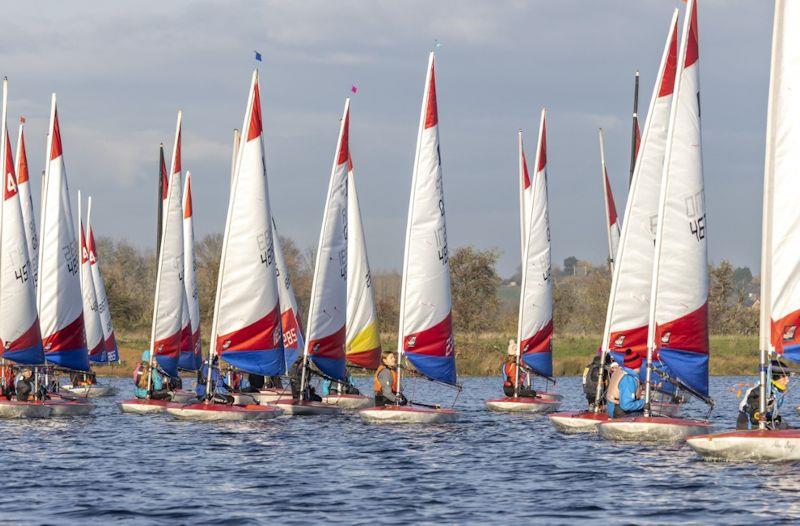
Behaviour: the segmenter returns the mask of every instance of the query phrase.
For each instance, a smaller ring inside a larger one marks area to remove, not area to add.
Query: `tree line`
[[[457,248],[450,257],[454,329],[462,334],[515,334],[518,314],[519,273],[503,281],[496,269],[500,252],[496,249],[482,249],[467,246]],[[127,241],[102,238],[98,240],[99,257],[115,328],[131,332],[149,331],[152,316],[156,261],[154,251],[136,247]],[[570,256],[561,266],[555,265],[552,274],[554,281],[554,320],[556,333],[598,335],[603,329],[611,277],[606,265],[596,265]],[[710,266],[709,320],[711,333],[752,335],[758,332],[758,281],[746,267],[736,268],[726,261]],[[209,337],[222,241],[221,234],[210,234],[197,241],[195,247],[197,274],[203,335]],[[302,318],[307,313],[314,263],[314,250],[300,249],[291,239],[281,236],[281,243]],[[372,271],[372,279],[382,333],[397,333],[401,277],[398,271]]]

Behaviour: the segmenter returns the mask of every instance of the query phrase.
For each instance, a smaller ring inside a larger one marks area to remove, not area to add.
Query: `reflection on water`
[[[652,447],[605,442],[593,436],[564,436],[553,431],[546,417],[489,413],[483,409],[483,399],[499,396],[499,380],[492,378],[466,378],[458,405],[463,411],[462,423],[431,427],[366,425],[355,415],[332,417],[287,417],[260,423],[202,423],[173,421],[165,416],[121,415],[114,401],[129,396],[128,379],[113,380],[121,386],[117,399],[100,399],[94,417],[33,422],[0,421],[0,452],[4,475],[0,480],[0,523],[170,523],[259,524],[277,522],[292,524],[323,523],[569,523],[577,519],[627,523],[772,521],[779,517],[800,520],[798,465],[735,465],[703,463],[686,446]],[[719,429],[733,427],[737,401],[731,388],[742,378],[712,378],[712,392],[719,402],[712,418]],[[565,395],[564,409],[583,407],[577,377],[559,381],[558,391]],[[452,393],[438,386],[417,382],[417,395],[427,400],[452,401]],[[694,402],[687,414],[702,417],[705,406]],[[798,420],[789,404],[786,419]],[[371,381],[358,379],[366,391]]]

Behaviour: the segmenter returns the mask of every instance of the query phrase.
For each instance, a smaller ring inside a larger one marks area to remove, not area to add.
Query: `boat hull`
[[[714,461],[755,462],[769,462],[796,461],[800,460],[800,430],[760,430],[756,429],[718,433],[696,436],[686,439],[689,446],[705,460]]]
[[[61,399],[52,399],[44,402],[45,405],[51,408],[50,417],[63,417],[86,416],[90,415],[94,411],[95,405],[87,401],[80,401]]]
[[[629,418],[612,419],[598,425],[598,435],[607,440],[617,441],[644,442],[675,443],[685,441],[688,437],[707,433],[711,431],[712,427],[708,422],[696,420],[662,417],[633,417]]]
[[[459,412],[451,409],[432,409],[404,406],[386,406],[382,407],[373,407],[360,410],[359,414],[364,421],[372,423],[428,424],[439,424],[456,422],[459,417]]]
[[[557,401],[559,402],[563,400],[563,395],[556,393],[548,392],[544,392],[536,391],[537,397],[543,399],[547,401]]]
[[[362,395],[348,394],[336,394],[323,397],[323,403],[334,405],[344,410],[358,410],[373,406],[374,404],[374,398]]]
[[[41,402],[21,402],[13,400],[0,400],[0,419],[33,419],[48,418],[52,412],[50,407]]]
[[[68,385],[61,386],[60,389],[85,398],[92,398],[112,396],[117,393],[117,388],[109,385],[98,384],[87,386],[74,386],[67,384]]]
[[[133,398],[135,399],[124,400],[118,404],[122,412],[136,414],[156,414],[165,412],[167,407],[172,402],[165,400],[150,400]]]
[[[234,393],[234,404],[268,404],[273,403],[279,400],[291,400],[292,398],[290,390],[274,390],[270,389],[252,393]]]
[[[545,413],[554,411],[559,407],[561,402],[557,400],[550,400],[542,398],[518,397],[514,398],[510,397],[505,397],[501,398],[491,399],[485,401],[486,406],[490,411],[505,412]]]
[[[282,410],[271,406],[251,405],[246,406],[208,403],[196,403],[184,405],[172,404],[165,411],[171,416],[179,419],[205,421],[239,421],[272,419],[282,414]]]
[[[194,391],[181,389],[172,392],[172,397],[171,401],[174,403],[179,403],[181,404],[196,400],[197,400],[197,396]]]
[[[604,412],[581,411],[583,412],[563,412],[550,414],[549,418],[552,424],[557,431],[565,433],[596,433],[598,429],[598,425],[609,420],[608,415]]]
[[[295,401],[291,398],[278,400],[274,405],[283,410],[285,414],[297,416],[309,416],[337,414],[341,412],[342,408],[336,405],[319,402],[307,401]]]

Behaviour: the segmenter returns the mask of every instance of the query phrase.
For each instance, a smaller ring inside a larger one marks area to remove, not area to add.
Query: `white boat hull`
[[[89,402],[85,402],[66,400],[49,400],[44,403],[51,409],[50,416],[53,417],[63,417],[86,416],[90,415],[94,411],[95,405]]]
[[[253,406],[247,406],[220,404],[214,404],[196,403],[185,405],[172,404],[166,408],[166,412],[171,416],[180,419],[204,421],[239,421],[272,419],[282,414],[282,410],[274,407],[257,405]]]
[[[0,403],[0,419],[29,419],[48,418],[51,413],[51,408],[40,402],[20,402],[16,401],[2,400]]]
[[[60,389],[86,398],[91,398],[112,396],[117,393],[117,388],[110,385],[98,384],[87,386],[74,386],[67,384],[68,385],[61,386]]]
[[[606,440],[619,441],[642,442],[676,443],[684,441],[691,436],[705,434],[711,431],[712,427],[708,422],[696,420],[662,417],[634,417],[630,418],[611,419],[607,422],[598,425],[598,435]]]
[[[295,402],[292,398],[279,400],[273,405],[283,410],[285,414],[297,416],[307,416],[326,415],[339,414],[342,410],[339,406],[318,402],[302,401],[304,402]]]
[[[164,413],[170,402],[166,400],[129,399],[119,403],[119,406],[122,412],[134,414],[153,414]]]
[[[686,440],[689,446],[705,460],[714,461],[765,462],[800,461],[800,430],[746,430],[696,436]]]
[[[597,413],[590,411],[584,411],[580,412],[571,412],[553,413],[548,415],[552,424],[557,431],[564,433],[597,433],[599,424],[609,420],[608,414],[601,412]]]
[[[459,412],[451,409],[429,409],[416,407],[402,406],[386,406],[382,407],[374,407],[360,410],[359,414],[364,421],[372,423],[390,423],[413,424],[440,424],[456,422],[459,417]]]
[[[268,404],[276,402],[279,400],[291,400],[292,398],[290,390],[264,390],[254,393],[234,393],[234,404]]]
[[[329,404],[337,406],[344,410],[358,410],[373,406],[374,404],[374,398],[362,395],[346,394],[337,395],[330,395],[326,397],[323,397],[323,402]]]
[[[559,407],[561,402],[557,400],[540,398],[519,397],[515,398],[505,397],[507,398],[501,398],[486,400],[485,405],[490,411],[505,412],[548,413],[555,411]]]

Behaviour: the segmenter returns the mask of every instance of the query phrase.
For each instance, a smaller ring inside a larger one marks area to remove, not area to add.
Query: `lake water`
[[[594,436],[556,434],[546,417],[489,413],[482,408],[484,399],[499,396],[497,378],[463,378],[464,391],[457,403],[464,415],[461,423],[432,427],[367,425],[355,414],[333,417],[286,417],[259,423],[210,423],[176,422],[165,416],[121,415],[115,402],[130,395],[130,379],[111,380],[121,388],[117,398],[100,399],[94,417],[43,421],[0,421],[0,524],[53,524],[359,524],[363,523],[496,524],[568,524],[578,520],[600,523],[710,523],[795,522],[800,520],[800,470],[797,465],[714,464],[700,461],[687,446],[654,447],[608,443]],[[711,390],[718,403],[712,418],[718,429],[732,428],[736,413],[736,387],[744,378],[714,377]],[[582,408],[578,378],[563,378],[556,389],[566,396],[562,409]],[[453,401],[451,391],[419,381],[419,400]],[[694,401],[685,414],[702,416],[705,406]],[[788,421],[799,421],[792,407],[784,407]],[[357,382],[368,388],[368,378]]]

